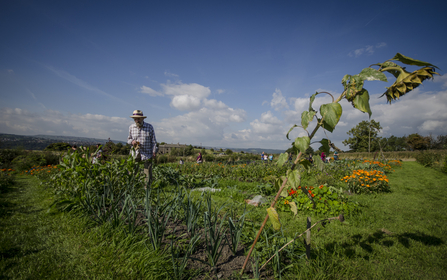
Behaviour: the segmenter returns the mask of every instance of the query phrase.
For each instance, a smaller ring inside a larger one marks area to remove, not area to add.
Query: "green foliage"
[[[195,154],[194,146],[190,145],[185,148],[175,148],[175,147],[171,149],[170,154],[170,155],[175,156],[190,156]]]
[[[7,170],[3,171],[4,170],[0,170],[0,194],[1,194],[7,191],[7,189],[15,184],[15,174]]]
[[[204,153],[203,158],[205,161],[206,162],[213,162],[215,158],[212,154],[205,154]]]
[[[315,188],[311,186],[299,186],[297,190],[291,189],[286,193],[288,194],[280,199],[277,204],[277,209],[283,211],[293,211],[294,206],[298,212],[313,212],[319,214],[335,216],[339,215],[340,213],[349,214],[353,213],[359,209],[359,204],[349,199],[344,195],[342,190],[338,190],[332,187],[324,185]],[[305,193],[307,192],[312,196],[315,206]]]
[[[380,144],[382,148],[383,151],[402,151],[407,150],[408,144],[407,146],[406,138],[405,136],[401,137],[397,137],[393,135],[387,138],[381,138],[380,140]]]
[[[63,142],[59,142],[57,143],[53,143],[47,146],[44,150],[47,151],[66,151],[66,150],[71,148],[71,145],[67,143]]]
[[[160,155],[162,156],[157,156],[157,163],[161,164],[169,162],[168,161],[168,156],[164,155]]]
[[[434,164],[442,160],[442,156],[439,153],[424,151],[416,155],[416,161],[425,167],[433,167]]]
[[[407,143],[411,150],[423,150],[427,149],[429,144],[429,140],[427,137],[423,137],[417,133],[413,133],[415,134],[411,134],[406,138]]]
[[[42,154],[34,153],[29,153],[26,155],[21,155],[15,158],[14,159],[11,163],[15,168],[16,170],[21,171],[29,170],[30,169],[34,166],[38,166],[45,165],[46,161]]]
[[[230,149],[227,149],[225,152],[225,154],[230,155],[234,154],[232,153],[234,152]]]
[[[345,146],[349,145],[350,150],[357,152],[369,151],[369,139],[371,139],[371,151],[375,151],[379,149],[378,141],[379,141],[378,133],[382,128],[379,122],[377,122],[372,119],[371,121],[364,121],[360,122],[357,126],[348,131],[347,134],[353,136],[348,139],[342,142]]]
[[[24,150],[20,148],[15,148],[17,149],[0,149],[0,165],[4,168],[11,167],[11,163],[14,159],[15,158],[21,155],[25,155],[27,152]]]

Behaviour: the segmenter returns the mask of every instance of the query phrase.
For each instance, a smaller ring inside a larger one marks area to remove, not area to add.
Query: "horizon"
[[[287,140],[286,135],[291,127],[301,122],[301,112],[308,108],[309,97],[316,92],[328,92],[337,97],[343,90],[342,79],[345,74],[358,74],[363,68],[390,59],[397,53],[447,69],[445,50],[447,38],[443,35],[447,20],[444,14],[447,2],[423,5],[418,1],[377,1],[373,4],[366,2],[338,2],[324,0],[319,2],[289,2],[237,1],[215,2],[187,1],[118,3],[109,6],[98,2],[7,2],[2,5],[0,32],[2,40],[0,47],[0,132],[5,134],[66,136],[105,139],[126,142],[132,112],[137,109],[142,110],[148,123],[154,126],[157,142],[176,143],[197,143],[203,146],[248,149],[243,147],[274,147],[278,150],[287,150],[296,137],[308,134],[297,126]],[[389,105],[384,97],[379,98],[396,78],[387,74],[388,82],[364,82],[370,95],[371,117],[382,125],[381,137],[402,136],[417,133],[421,135],[447,135],[447,76],[439,69],[435,77]],[[344,113],[333,133],[319,129],[313,140],[329,139],[341,150],[350,150],[341,142],[349,137],[347,132],[368,117],[344,99],[340,103]],[[332,100],[328,94],[319,94],[312,105],[316,109]],[[313,144],[311,148],[318,149],[320,144]],[[407,66],[409,72],[418,68]],[[316,125],[315,119],[308,128]]]

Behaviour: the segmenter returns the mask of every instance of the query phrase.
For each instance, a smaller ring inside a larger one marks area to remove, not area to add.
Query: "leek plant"
[[[168,226],[168,222],[173,212],[174,204],[176,198],[172,199],[166,198],[168,199],[160,200],[160,189],[156,189],[157,193],[156,202],[153,206],[151,197],[153,190],[150,188],[146,189],[145,208],[146,217],[149,234],[149,240],[154,250],[158,250],[162,247],[162,242],[166,233]]]
[[[181,280],[185,278],[184,275],[188,260],[201,236],[202,235],[197,235],[193,237],[192,237],[185,252],[182,254],[181,250],[178,245],[174,247],[174,242],[172,239],[171,242],[170,246],[171,252],[171,257],[173,269],[173,273],[170,273],[171,278]]]
[[[238,221],[232,219],[232,217],[228,217],[228,222],[229,226],[230,236],[229,241],[227,237],[227,239],[228,243],[233,254],[236,255],[238,246],[240,242],[241,239],[244,226],[245,218],[246,213],[247,215],[246,208],[246,204],[244,210],[244,211]]]
[[[212,209],[211,197],[210,193],[206,195],[207,210],[204,214],[205,237],[205,241],[206,251],[208,259],[208,265],[214,269],[215,274],[217,274],[217,264],[222,252],[224,244],[224,241],[227,229],[224,225],[226,218],[227,213],[221,218],[219,218],[219,214],[223,207],[222,205],[216,212],[216,209]]]
[[[188,233],[192,234],[190,235],[195,237],[195,233],[197,228],[197,221],[199,216],[201,212],[201,208],[202,200],[196,200],[195,202],[191,196],[190,192],[186,192],[186,200],[185,202],[181,204],[181,206],[183,210],[183,220],[186,224]]]

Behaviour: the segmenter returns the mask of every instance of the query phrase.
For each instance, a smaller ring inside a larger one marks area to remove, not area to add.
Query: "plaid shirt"
[[[141,160],[146,160],[152,158],[153,153],[157,153],[156,139],[154,130],[152,125],[148,123],[143,122],[143,126],[140,130],[135,124],[130,125],[129,130],[129,135],[127,141],[127,143],[131,145],[133,140],[134,140],[140,143],[140,147],[139,151],[141,155]]]

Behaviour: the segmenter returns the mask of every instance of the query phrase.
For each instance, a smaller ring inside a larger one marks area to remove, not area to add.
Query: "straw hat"
[[[129,117],[134,118],[146,118],[146,116],[144,116],[142,111],[140,110],[135,110],[134,112],[133,110],[133,115]]]

